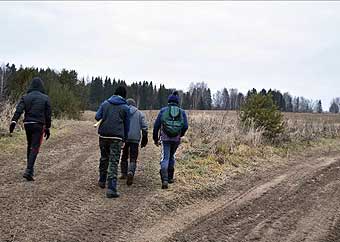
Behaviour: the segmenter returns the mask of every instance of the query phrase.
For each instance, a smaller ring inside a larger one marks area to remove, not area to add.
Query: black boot
[[[131,186],[133,184],[133,180],[134,176],[132,172],[128,172],[127,179],[127,181],[126,182],[128,186]]]
[[[34,167],[35,161],[37,157],[38,154],[36,152],[32,152],[32,150],[28,155],[27,167],[24,174],[23,175],[24,178],[28,180],[26,181],[34,181],[33,177],[34,173]]]
[[[28,181],[34,181],[33,175],[31,170],[27,169],[26,169],[24,174],[23,175],[24,178]]]
[[[162,187],[160,188],[164,189],[168,189],[168,181],[163,181],[162,183]]]
[[[102,175],[101,173],[99,177],[98,186],[103,189],[104,189],[106,184],[107,174],[102,173]]]
[[[164,189],[168,189],[168,174],[166,173],[169,173],[165,170],[160,170],[160,175],[162,183],[162,184],[161,188]]]
[[[112,179],[108,179],[108,189],[106,193],[107,198],[116,198],[120,196],[120,195],[117,191],[117,181]]]
[[[174,183],[174,168],[168,168],[168,183],[170,184]]]
[[[136,162],[130,162],[128,175],[127,176],[127,185],[130,186],[133,184],[133,180],[136,168]]]

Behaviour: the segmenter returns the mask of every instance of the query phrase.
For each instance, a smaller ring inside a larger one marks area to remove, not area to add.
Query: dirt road
[[[118,186],[121,193],[120,199],[106,199],[104,190],[97,187],[97,170],[99,154],[98,141],[95,131],[89,122],[81,122],[72,128],[70,133],[62,137],[54,138],[44,144],[38,159],[36,169],[36,181],[29,183],[20,176],[25,166],[24,160],[25,154],[24,150],[12,155],[8,155],[0,157],[0,241],[48,241],[65,242],[88,241],[92,242],[109,241],[271,241],[275,242],[292,241],[340,241],[340,153],[321,154],[317,157],[293,160],[272,168],[262,167],[245,174],[226,178],[223,184],[209,186],[199,190],[187,190],[173,186],[167,191],[161,190],[158,175],[158,154],[152,144],[141,152],[140,162],[134,186],[128,187],[122,183]]]

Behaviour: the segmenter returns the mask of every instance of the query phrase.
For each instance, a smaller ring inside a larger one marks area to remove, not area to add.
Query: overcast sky
[[[332,98],[340,95],[340,2],[195,2],[186,2],[0,2],[0,62],[8,62],[28,66],[75,69],[81,77],[96,75],[120,78],[128,82],[148,80],[158,84],[163,83],[168,87],[186,90],[191,82],[205,81],[213,91],[224,87],[237,88],[244,93],[254,87],[258,89],[267,88],[278,89],[284,92],[289,91],[292,95],[315,99],[322,99],[324,108],[328,108]]]

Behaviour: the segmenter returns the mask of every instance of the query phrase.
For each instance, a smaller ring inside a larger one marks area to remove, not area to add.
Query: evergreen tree
[[[339,106],[333,99],[333,103],[332,101],[329,111],[329,112],[334,113],[339,113]]]
[[[263,96],[267,95],[267,93],[265,89],[263,89],[260,91],[260,95],[265,95]]]
[[[244,104],[241,109],[240,115],[240,119],[243,124],[247,127],[251,127],[260,128],[264,129],[264,134],[267,138],[271,139],[275,138],[284,131],[283,116],[281,112],[277,108],[272,99],[271,95],[263,95],[254,93],[248,96]]]
[[[111,81],[111,79],[107,77],[106,77],[104,82],[103,91],[103,99],[107,99],[113,95],[114,91]]]
[[[104,99],[103,94],[103,83],[101,78],[99,77],[95,77],[97,78],[94,78],[92,82],[91,81],[89,97],[90,107],[91,110],[97,110],[100,104],[103,100]]]

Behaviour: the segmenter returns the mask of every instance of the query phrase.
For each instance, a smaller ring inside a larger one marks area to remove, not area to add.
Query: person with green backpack
[[[158,146],[160,140],[162,147],[162,156],[160,164],[161,168],[160,171],[160,175],[162,183],[162,189],[167,189],[169,184],[173,183],[174,181],[175,154],[178,147],[181,139],[185,134],[188,128],[187,116],[184,110],[179,107],[179,99],[178,92],[174,91],[168,98],[168,105],[161,109],[154,124],[153,135],[153,139],[156,146]]]

